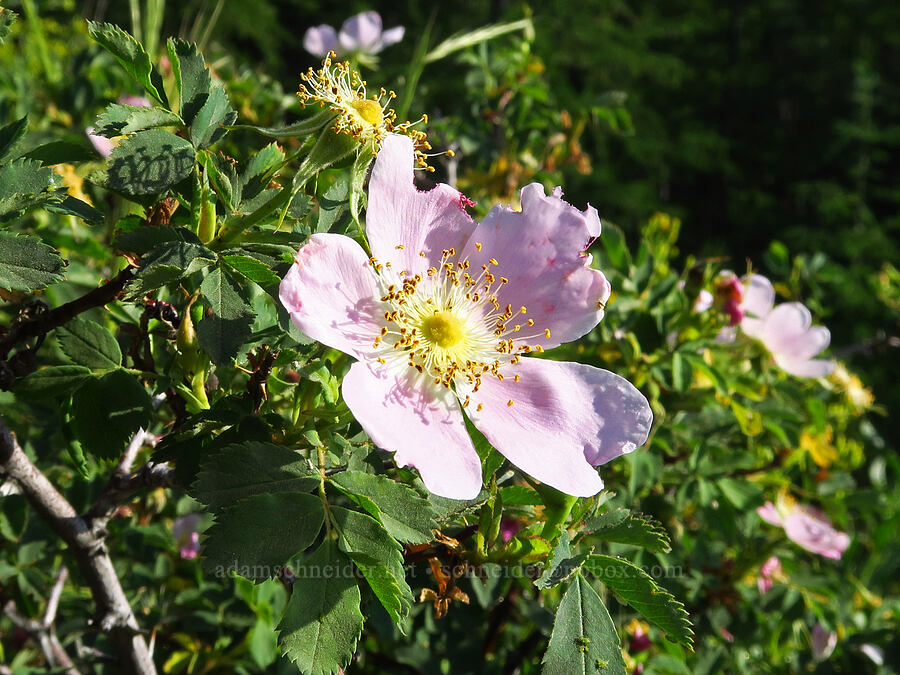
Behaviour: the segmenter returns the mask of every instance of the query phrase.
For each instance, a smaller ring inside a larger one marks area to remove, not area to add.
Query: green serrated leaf
[[[0,289],[27,291],[43,288],[63,279],[64,262],[53,248],[43,243],[40,238],[26,235],[18,235],[7,232],[0,232]]]
[[[53,198],[54,194],[47,192],[56,187],[56,182],[52,169],[43,167],[39,161],[25,158],[21,158],[10,163],[0,166],[0,217],[20,211]]]
[[[558,608],[548,648],[542,660],[542,675],[625,675],[626,671],[617,632],[606,608],[597,593],[583,577],[578,575],[567,590]]]
[[[274,577],[293,556],[302,552],[314,542],[324,522],[325,512],[322,499],[308,494],[283,492],[272,494],[256,494],[218,512],[216,524],[208,530],[204,550],[204,569],[222,578],[232,571],[246,578],[259,580]]]
[[[136,229],[120,233],[115,237],[114,246],[116,250],[144,256],[156,247],[167,242],[182,242],[202,246],[202,244],[195,234],[184,228],[176,227],[145,227],[141,226]],[[211,251],[207,254],[204,250],[201,259],[215,260],[215,255]]]
[[[401,541],[414,544],[422,544],[433,540],[432,530],[438,529],[437,514],[426,499],[422,497],[412,489],[385,476],[369,474],[357,471],[344,471],[332,477],[331,481],[373,516],[378,519],[391,536]],[[356,498],[360,496],[367,498],[367,504]]]
[[[157,244],[142,259],[140,268],[126,288],[126,297],[135,298],[179,280],[211,264],[217,258],[214,253],[200,244],[175,239]]]
[[[673,641],[688,647],[692,644],[693,632],[688,615],[683,605],[668,592],[662,588],[643,570],[630,562],[616,557],[600,555],[591,555],[583,566],[616,593],[621,599],[643,615],[647,620],[665,631],[668,637]]]
[[[75,365],[65,365],[61,366],[52,366],[35,371],[23,378],[16,381],[14,390],[16,394],[23,397],[36,399],[68,396],[93,376],[92,371],[87,367]]]
[[[338,544],[341,550],[347,553],[363,574],[374,593],[396,624],[407,614],[413,601],[412,593],[406,580],[402,552],[402,548],[379,522],[368,515],[338,507],[331,507],[330,512],[334,524],[339,534]]]
[[[263,287],[275,285],[280,283],[281,279],[272,271],[271,267],[252,257],[239,255],[228,255],[221,258],[228,266],[236,271],[249,280]]]
[[[180,126],[184,124],[183,120],[176,114],[163,108],[134,106],[119,104],[110,104],[105,111],[98,116],[93,133],[109,138],[154,128],[170,126]]]
[[[330,231],[348,209],[349,179],[342,175],[334,184],[329,187],[319,201],[319,211],[316,231],[320,233]]]
[[[626,509],[617,509],[589,519],[583,526],[584,531],[599,539],[636,546],[660,553],[665,553],[671,550],[669,536],[660,523],[648,516],[638,513],[631,513]]]
[[[172,65],[180,100],[179,104],[181,116],[186,124],[191,124],[195,116],[205,103],[211,87],[211,78],[206,66],[204,58],[195,44],[179,39],[170,38],[167,43],[167,48]]]
[[[543,505],[543,500],[539,493],[530,487],[515,485],[500,488],[498,492],[502,499],[504,505],[512,506],[519,505]]]
[[[113,24],[88,21],[89,33],[91,37],[112,54],[124,69],[157,101],[164,106],[168,106],[162,81],[158,73],[154,70],[149,57],[141,44],[132,36]]]
[[[122,370],[116,370],[100,378],[90,378],[73,394],[72,411],[72,424],[75,434],[85,451],[102,458],[113,459],[119,456],[132,436],[139,428],[148,426],[151,412],[151,400],[146,390],[134,377]]]
[[[32,149],[22,155],[22,157],[40,162],[45,167],[63,163],[73,164],[96,159],[96,152],[85,142],[75,142],[60,140],[47,143]]]
[[[195,163],[195,150],[187,140],[161,129],[151,129],[134,134],[122,141],[112,152],[105,173],[93,175],[90,179],[122,194],[135,197],[161,194],[192,175]]]
[[[18,17],[18,15],[6,8],[0,7],[0,44],[1,46],[11,31],[12,26]]]
[[[233,164],[220,155],[214,155],[207,150],[198,154],[198,159],[206,170],[208,178],[214,190],[222,202],[227,212],[234,212],[242,197],[242,183]]]
[[[282,165],[285,159],[284,151],[275,143],[271,143],[259,151],[253,156],[241,175],[243,199],[253,199],[266,188],[277,171]]]
[[[253,316],[243,316],[233,319],[226,319],[213,315],[204,317],[197,325],[197,334],[200,345],[205,350],[216,365],[227,365],[235,358],[240,348],[252,333]]]
[[[223,85],[212,87],[202,107],[198,110],[191,123],[190,136],[195,147],[199,149],[204,148],[214,143],[227,133],[226,126],[232,124],[238,115],[232,107]]]
[[[534,582],[535,586],[541,589],[551,588],[566,580],[581,567],[589,554],[573,554],[570,546],[571,542],[568,532],[563,530],[560,535],[558,543],[547,566],[540,577]]]
[[[47,211],[75,216],[90,224],[101,224],[105,221],[105,216],[102,212],[85,202],[70,195],[66,195],[60,202],[49,202],[44,207]]]
[[[208,300],[215,315],[220,318],[227,320],[240,319],[252,315],[252,307],[243,290],[237,282],[224,270],[220,267],[216,267],[206,276],[201,285],[201,290],[204,296]]]
[[[116,368],[121,365],[122,355],[118,344],[114,336],[104,327],[92,321],[81,319],[76,317],[58,329],[57,334],[62,350],[75,364],[94,369],[109,369]]]
[[[325,109],[309,119],[284,127],[277,128],[248,125],[233,125],[229,128],[237,130],[242,129],[251,130],[271,138],[282,139],[305,137],[318,131],[329,123],[335,118],[336,114],[329,109]]]
[[[251,441],[228,446],[204,464],[190,492],[191,496],[215,511],[231,505],[240,500],[257,494],[287,492],[307,492],[319,484],[319,475],[302,456],[287,448],[266,443]]]
[[[25,115],[20,119],[4,126],[0,127],[0,161],[4,160],[10,154],[17,144],[24,136],[27,130],[28,117]],[[2,25],[3,12],[0,12],[0,25]]]
[[[362,632],[364,618],[360,610],[361,594],[349,562],[331,540],[324,542],[314,554],[304,559],[297,568],[297,575],[290,600],[278,628],[283,650],[300,671],[309,675],[335,675],[342,668],[348,665],[356,649],[357,642]]]

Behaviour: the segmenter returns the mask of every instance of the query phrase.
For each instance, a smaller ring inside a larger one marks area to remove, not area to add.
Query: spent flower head
[[[366,83],[348,62],[336,62],[334,52],[330,52],[325,58],[319,70],[310,69],[301,76],[302,81],[298,94],[304,108],[307,104],[316,104],[337,114],[333,127],[336,132],[350,135],[357,139],[361,145],[369,147],[376,156],[388,134],[399,134],[407,136],[413,141],[416,167],[431,170],[427,165],[427,153],[431,148],[424,132],[414,128],[418,124],[428,122],[425,114],[417,121],[397,123],[395,111],[388,107],[390,100],[396,97],[396,93],[381,88],[377,94],[369,95]]]

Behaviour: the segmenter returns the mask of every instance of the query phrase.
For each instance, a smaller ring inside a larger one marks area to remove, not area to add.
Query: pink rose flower
[[[751,275],[745,282],[743,299],[740,308],[745,315],[740,322],[741,329],[746,335],[760,340],[773,357],[777,365],[788,373],[798,377],[810,378],[825,377],[835,370],[836,365],[834,361],[813,358],[829,345],[830,333],[827,328],[820,326],[811,326],[811,314],[803,304],[797,302],[783,303],[774,308],[775,292],[769,280],[759,275]]]
[[[179,548],[179,554],[184,559],[191,559],[196,558],[199,553],[200,548],[199,543],[199,534],[197,530],[200,520],[200,515],[196,513],[192,513],[176,518],[173,524],[173,535]]]
[[[850,539],[847,534],[834,529],[830,521],[822,511],[809,506],[782,502],[778,508],[771,502],[767,502],[756,510],[758,515],[768,523],[783,528],[787,537],[806,550],[831,559],[838,560],[849,545]]]
[[[525,356],[582,337],[599,322],[611,289],[603,273],[588,266],[591,258],[582,251],[600,232],[600,219],[592,206],[582,213],[562,200],[559,189],[548,197],[540,184],[531,184],[521,191],[522,211],[497,206],[477,225],[460,205],[460,193],[444,183],[422,193],[413,184],[413,144],[406,136],[388,135],[377,157],[370,180],[366,228],[373,259],[349,236],[315,233],[295,256],[295,262],[280,287],[280,300],[301,332],[357,358],[342,382],[343,399],[376,445],[395,453],[396,464],[416,467],[430,492],[455,499],[473,499],[482,487],[481,463],[466,430],[462,410],[497,450],[534,478],[568,494],[587,497],[600,491],[604,485],[594,468],[640,446],[647,438],[653,417],[646,399],[632,384],[610,372],[579,363],[563,363]]]
[[[757,582],[758,588],[761,595],[766,593],[774,586],[774,578],[782,572],[781,564],[778,556],[772,556],[763,563],[760,569],[760,573]]]
[[[381,16],[375,11],[366,11],[351,17],[344,22],[339,33],[330,25],[321,25],[307,29],[303,42],[304,49],[315,56],[323,58],[333,50],[338,56],[349,55],[375,55],[385,48],[402,40],[405,29],[401,25],[383,32]]]

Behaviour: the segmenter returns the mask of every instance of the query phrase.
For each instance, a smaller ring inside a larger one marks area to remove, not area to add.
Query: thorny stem
[[[156,669],[145,640],[116,573],[105,544],[105,533],[91,528],[85,518],[79,516],[72,506],[27,456],[4,424],[0,420],[0,472],[14,481],[30,504],[66,544],[90,590],[96,604],[98,629],[110,636],[118,655],[120,672],[142,675],[156,675]]]
[[[49,311],[13,324],[8,331],[0,337],[0,363],[5,361],[14,347],[33,338],[43,339],[46,334],[78,315],[92,308],[104,306],[118,297],[135,272],[129,267],[124,269],[111,280],[103,285],[68,303]],[[33,368],[33,362],[24,368],[25,372],[16,372],[17,376],[22,377]],[[10,361],[15,359],[24,360],[25,354],[30,353],[30,349],[15,355]]]

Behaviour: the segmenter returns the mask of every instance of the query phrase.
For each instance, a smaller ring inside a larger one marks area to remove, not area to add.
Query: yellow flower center
[[[384,119],[383,109],[376,100],[367,99],[358,99],[351,104],[352,108],[356,111],[361,119],[373,127],[379,127],[384,123]]]
[[[446,349],[458,344],[464,337],[464,332],[462,322],[450,312],[442,311],[435,311],[432,315],[424,318],[420,329],[424,338],[433,344]]]

